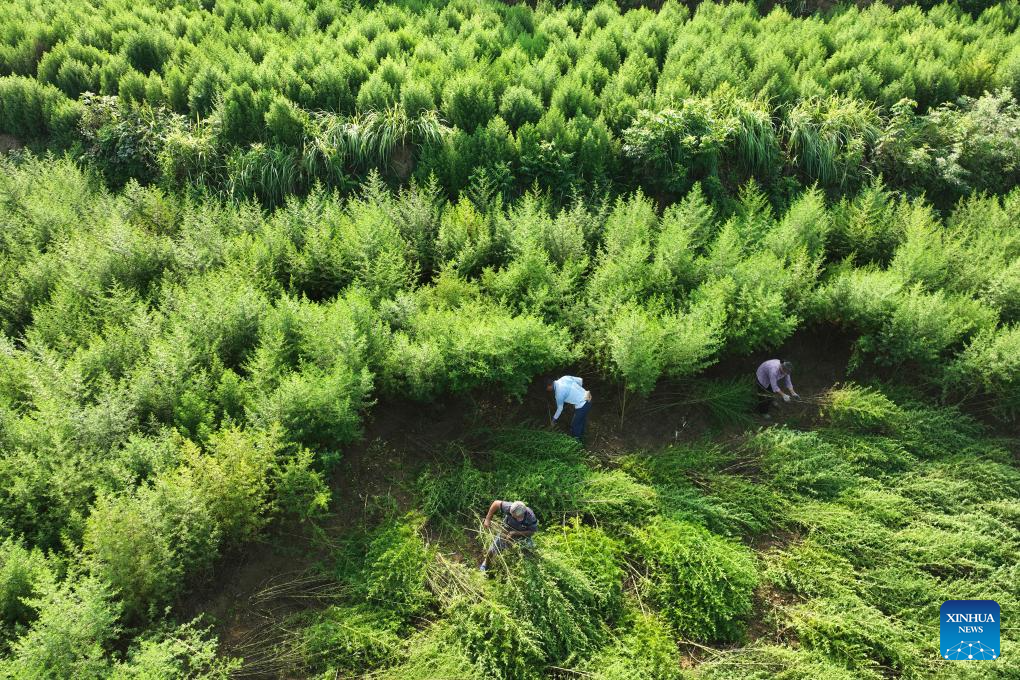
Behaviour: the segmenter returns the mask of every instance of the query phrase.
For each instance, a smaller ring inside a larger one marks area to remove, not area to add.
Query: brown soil
[[[408,485],[426,465],[448,460],[450,442],[465,442],[472,451],[473,432],[506,426],[549,427],[552,400],[538,380],[519,401],[488,394],[448,397],[430,404],[381,401],[366,415],[363,438],[346,449],[332,476],[333,513],[325,525],[326,541],[337,540],[371,519],[373,498],[385,497],[400,510],[415,507]],[[250,656],[253,649],[266,648],[268,632],[283,614],[328,601],[328,597],[307,599],[285,592],[269,599],[264,593],[291,578],[316,571],[316,565],[327,568],[328,550],[314,544],[307,534],[292,529],[290,534],[280,530],[264,542],[223,560],[214,579],[178,608],[182,619],[204,614],[217,627],[225,654]],[[770,424],[758,418],[726,427],[714,425],[702,406],[675,404],[683,399],[683,385],[663,385],[646,399],[629,398],[621,420],[623,396],[619,387],[598,378],[589,366],[571,366],[560,372],[581,375],[595,397],[587,431],[587,446],[594,458],[607,461],[625,452],[656,449],[677,441],[691,441],[708,436],[724,440],[739,437],[749,426]],[[800,333],[772,355],[795,361],[795,384],[800,394],[809,399],[843,379],[849,353],[848,344],[837,337]],[[753,381],[756,360],[725,360],[705,373],[704,378]],[[818,408],[809,402],[774,407],[774,422],[806,425],[814,418]],[[786,544],[790,536],[756,537],[757,549]]]
[[[19,149],[24,146],[20,140],[13,136],[6,134],[0,134],[0,154]]]

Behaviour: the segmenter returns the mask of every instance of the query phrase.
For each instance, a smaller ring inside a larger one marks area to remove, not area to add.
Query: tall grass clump
[[[861,171],[881,133],[881,121],[875,107],[868,103],[846,97],[831,96],[804,100],[791,109],[786,122],[787,150],[791,157],[805,175],[816,179],[824,186],[836,189],[856,186],[865,178]]]

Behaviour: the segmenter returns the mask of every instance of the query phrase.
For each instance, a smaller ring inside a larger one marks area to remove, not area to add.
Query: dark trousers
[[[762,386],[756,379],[757,393],[757,412],[762,415],[766,415],[768,414],[773,401],[773,393],[770,387]]]
[[[591,406],[591,402],[587,400],[583,406],[575,408],[571,423],[570,435],[582,441],[584,433],[587,419]]]

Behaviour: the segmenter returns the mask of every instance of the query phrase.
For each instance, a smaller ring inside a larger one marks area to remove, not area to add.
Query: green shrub
[[[807,531],[808,539],[826,550],[834,553],[857,567],[871,568],[893,559],[888,547],[893,541],[892,531],[860,510],[853,510],[839,503],[815,501],[810,501],[792,505],[788,516],[792,523]]]
[[[6,538],[0,545],[0,649],[6,651],[19,632],[34,621],[38,612],[31,603],[56,582],[53,567],[38,548],[28,549],[11,538]]]
[[[490,220],[482,214],[467,199],[461,199],[458,203],[443,212],[435,246],[439,261],[448,265],[464,276],[480,273],[483,267],[493,262],[497,243]]]
[[[276,504],[285,517],[295,518],[300,522],[316,522],[324,518],[329,508],[332,495],[322,473],[314,467],[314,455],[309,449],[301,448],[292,456],[284,460],[280,465],[275,483],[276,489]]]
[[[604,472],[594,472],[582,484],[578,492],[579,498],[579,508],[587,515],[592,517],[599,525],[610,526],[626,524],[640,524],[656,507],[657,497],[654,489],[638,482],[621,470],[611,470]]]
[[[467,73],[451,80],[443,91],[443,112],[452,124],[469,133],[486,124],[495,112],[495,102],[491,84],[478,73]]]
[[[492,486],[488,474],[482,472],[465,458],[458,467],[451,466],[443,469],[427,468],[415,482],[420,498],[420,506],[429,518],[439,519],[449,516],[455,516],[472,508],[478,511],[486,501],[487,493]]]
[[[434,601],[434,597],[427,587],[428,569],[433,558],[434,550],[424,542],[420,532],[425,519],[412,514],[400,520],[393,522],[377,531],[369,544],[365,560],[365,572],[360,578],[359,589],[365,598],[387,608],[395,614],[406,619],[421,615]]]
[[[781,589],[806,598],[831,597],[852,593],[857,581],[858,576],[852,564],[841,556],[822,546],[827,537],[819,534],[811,538],[784,549],[774,551],[766,556],[767,566],[764,575],[764,580]]]
[[[145,680],[156,677],[168,680],[226,680],[241,667],[241,659],[223,658],[219,653],[217,641],[208,632],[197,627],[194,621],[163,632],[145,635],[129,652],[126,660],[116,663],[109,677],[113,680]]]
[[[541,99],[528,88],[517,84],[506,89],[501,96],[499,112],[501,117],[515,130],[526,123],[537,123],[542,116],[543,108]]]
[[[754,560],[746,548],[715,535],[696,525],[660,517],[633,533],[634,552],[642,561],[646,570],[639,586],[641,593],[660,608],[661,613],[679,636],[699,641],[738,640],[742,636],[743,624],[752,609],[752,593],[758,582]]]
[[[455,643],[464,650],[464,654],[478,670],[482,676],[499,680],[532,680],[541,677],[544,655],[536,634],[527,621],[517,617],[509,607],[493,599],[483,599],[473,602],[467,599],[461,599],[452,603],[447,610]]]
[[[109,586],[97,578],[85,577],[60,585],[47,585],[36,599],[29,603],[40,612],[32,627],[14,643],[10,657],[0,661],[0,672],[9,677],[70,678],[87,678],[104,677],[109,670],[109,662],[105,651],[121,632],[117,623],[121,608],[114,598]]]
[[[874,337],[862,337],[858,347],[865,352],[874,352],[878,363],[895,366],[910,362],[920,366],[927,371],[935,370],[937,361],[980,331],[992,327],[996,321],[994,311],[971,299],[960,296],[946,296],[941,290],[933,294],[924,293],[918,285],[906,291],[898,300],[887,325]]]
[[[623,629],[623,634],[618,636],[614,643],[603,648],[582,665],[582,670],[597,680],[679,680],[681,676],[675,641],[670,637],[668,625],[652,612],[628,611],[628,619]]]
[[[255,404],[252,415],[254,421],[267,427],[277,422],[282,426],[289,440],[321,452],[337,452],[341,446],[354,440],[360,432],[360,412],[369,405],[373,378],[366,368],[357,372],[347,365],[339,364],[330,369],[323,369],[310,365],[284,376],[273,391],[265,395]]]
[[[220,129],[220,138],[234,145],[244,145],[264,138],[263,130],[266,126],[264,119],[268,115],[269,99],[262,94],[258,94],[247,84],[233,85],[224,95],[219,108]]]
[[[551,326],[532,316],[513,316],[488,303],[466,302],[453,309],[430,308],[421,310],[408,320],[407,329],[396,333],[382,370],[382,380],[385,392],[405,394],[419,400],[429,399],[442,392],[458,393],[483,385],[498,385],[513,395],[520,395],[536,375],[557,365],[565,365],[573,356],[574,350],[564,329]]]
[[[882,264],[890,261],[897,246],[903,238],[903,223],[895,218],[896,206],[891,193],[879,178],[870,182],[852,200],[842,199],[833,214],[833,250],[839,256],[854,255],[859,263],[872,262]]]
[[[278,96],[269,105],[264,115],[266,129],[270,141],[275,144],[283,146],[300,146],[304,139],[308,116],[287,98]]]
[[[494,497],[505,497],[509,500],[523,500],[534,509],[541,523],[551,525],[559,521],[560,517],[567,514],[579,514],[592,509],[586,504],[585,486],[589,478],[589,470],[584,464],[563,461],[551,456],[533,459],[526,470],[520,470],[520,457],[506,453],[496,458],[496,468],[492,474],[491,489]]]
[[[467,680],[480,680],[489,676],[479,668],[468,655],[468,650],[458,644],[456,627],[445,621],[433,625],[405,640],[404,649],[406,657],[402,664],[376,670],[376,676],[383,680],[399,680],[403,678],[412,677],[422,680],[448,680],[452,678]]]
[[[219,529],[224,543],[228,545],[241,545],[254,539],[268,522],[274,510],[269,482],[277,466],[277,456],[283,446],[278,430],[261,433],[245,432],[235,427],[219,431],[210,437],[206,454],[202,453],[187,441],[184,445],[183,458],[185,466],[180,472],[190,477],[187,486],[194,485],[204,499]]]
[[[14,76],[0,77],[0,130],[23,139],[29,139],[43,136],[51,131],[51,119],[61,102],[65,97],[59,90],[51,85],[45,85],[33,79]]]
[[[117,496],[103,496],[98,499],[85,527],[84,548],[97,574],[118,591],[124,603],[125,612],[136,619],[155,616],[162,606],[171,602],[184,591],[189,580],[205,572],[218,555],[221,533],[208,500],[185,473],[158,478],[154,484],[141,486],[134,493]]]
[[[1020,326],[1015,325],[995,330],[988,329],[978,334],[946,369],[943,387],[947,395],[954,397],[982,397],[987,410],[1005,417],[1014,417],[1020,407]]]
[[[134,68],[147,74],[152,71],[161,69],[168,57],[172,47],[169,37],[165,34],[152,31],[146,31],[130,34],[123,47],[124,54]]]
[[[618,546],[600,530],[584,526],[576,521],[568,525],[545,531],[535,540],[539,546],[536,556],[520,555],[507,557],[506,580],[498,584],[496,595],[518,621],[528,621],[547,663],[562,666],[586,655],[601,645],[606,638],[608,629],[622,612],[622,585],[623,572],[617,561]]]
[[[666,109],[656,112],[645,110],[639,111],[632,125],[623,132],[624,153],[635,160],[646,176],[657,186],[670,191],[687,191],[695,181],[717,177],[720,157],[732,134],[731,121],[721,120],[712,109],[711,101],[686,99],[679,108]]]
[[[615,373],[628,390],[647,396],[653,389],[663,370],[662,346],[665,339],[665,332],[659,320],[638,305],[631,305],[618,311],[613,325],[609,330],[607,339],[609,356]]]

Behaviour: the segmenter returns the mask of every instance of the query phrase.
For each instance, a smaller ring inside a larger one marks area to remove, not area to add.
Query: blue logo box
[[[940,609],[940,653],[943,659],[959,661],[997,660],[1001,652],[1000,643],[1000,608],[998,603],[992,600],[950,600],[943,603]]]

